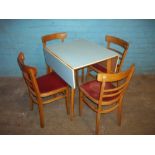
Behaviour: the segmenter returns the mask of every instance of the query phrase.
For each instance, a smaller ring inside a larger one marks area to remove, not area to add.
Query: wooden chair
[[[117,65],[116,72],[120,72],[122,68],[124,61],[125,58],[128,50],[129,44],[129,43],[119,38],[113,36],[107,35],[105,38],[105,39],[107,43],[107,48],[114,51],[118,53],[120,57],[119,58],[118,64]],[[91,75],[91,71],[94,71],[98,73],[106,73],[107,71],[106,67],[105,62],[100,62],[102,63],[97,63],[88,67],[87,70],[86,79],[90,76],[94,78],[95,77],[92,73]],[[116,46],[114,47],[112,47],[112,45],[116,45],[118,46],[117,48],[120,47],[124,50],[122,51],[118,50],[117,51]],[[105,65],[102,65],[103,64]]]
[[[54,39],[59,39],[63,42],[67,36],[67,33],[63,32],[59,32],[61,33],[50,34],[43,36],[42,35],[42,40],[43,48],[47,47],[46,46],[46,43],[49,41],[56,40]],[[47,65],[49,64],[46,64],[47,68],[47,73],[51,72],[53,70]]]
[[[83,102],[89,106],[89,108],[96,112],[96,134],[99,134],[100,118],[100,116],[103,112],[103,114],[111,112],[117,109],[118,119],[118,124],[121,125],[122,109],[122,102],[124,95],[125,92],[128,86],[130,80],[132,76],[135,69],[134,65],[130,65],[132,66],[126,71],[113,74],[101,73],[98,74],[97,79],[97,80],[90,81],[80,86],[80,91],[79,98],[80,106],[79,111],[80,109],[80,115],[82,115]],[[89,101],[91,100],[92,102]]]
[[[30,100],[30,107],[32,111],[33,109],[33,103],[35,103],[38,105],[40,118],[40,125],[43,129],[44,125],[44,118],[43,105],[46,104],[47,104],[60,99],[65,98],[67,114],[69,113],[68,108],[68,103],[69,95],[68,90],[69,92],[68,85],[54,72],[47,74],[40,77],[36,77],[37,75],[37,69],[34,67],[28,66],[24,64],[24,54],[21,52],[20,52],[17,59],[18,63],[23,75],[23,77],[27,86]]]

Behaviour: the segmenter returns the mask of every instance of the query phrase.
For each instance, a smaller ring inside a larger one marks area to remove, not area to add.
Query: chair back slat
[[[119,38],[113,36],[107,35],[106,34],[105,40],[107,41],[108,45],[109,48],[110,46],[110,44],[113,43],[118,45],[124,48],[125,49],[127,49],[129,45],[128,42],[125,41]]]
[[[98,74],[97,79],[98,81],[103,82],[103,81],[106,82],[115,82],[120,81],[125,78],[129,77],[134,71],[135,68],[134,65],[130,65],[132,66],[126,71],[113,74],[101,73]]]
[[[98,76],[98,81],[102,82],[101,90],[100,95],[100,99],[104,101],[103,102],[109,98],[117,98],[118,96],[118,99],[121,97],[127,88],[130,80],[133,74],[135,68],[133,64],[127,71],[118,73],[112,74],[99,73]],[[113,86],[110,88],[105,88],[106,83],[108,83],[108,82]]]
[[[108,49],[109,49],[116,52],[117,53],[122,57],[123,53],[113,48],[109,47]]]
[[[31,78],[27,76],[29,75],[24,72],[23,74],[26,84],[33,90],[34,90],[32,80],[29,79]]]
[[[127,85],[126,85],[120,89],[114,89],[116,90],[110,89],[108,90],[108,94],[106,90],[105,90],[103,95],[104,99],[106,97],[114,97],[120,95],[125,89]]]
[[[29,94],[32,94],[33,96],[37,96],[39,95],[39,91],[38,86],[36,80],[36,76],[37,72],[36,68],[29,66],[25,65],[24,62],[24,54],[21,52],[20,52],[17,59],[19,65],[23,75],[23,77],[28,88]]]

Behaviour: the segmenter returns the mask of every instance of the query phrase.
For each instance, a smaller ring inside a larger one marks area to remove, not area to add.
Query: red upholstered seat
[[[92,66],[97,69],[101,71],[102,72],[106,73],[107,71],[107,69],[103,66],[102,66],[98,63],[94,64]]]
[[[62,88],[67,86],[66,82],[59,76],[54,72],[52,72],[48,74],[40,77],[38,78],[37,79],[38,86],[41,93],[45,93],[51,91]]]
[[[89,82],[88,82],[80,86],[87,94],[97,100],[99,100],[100,90],[101,86],[101,82],[97,81],[98,80],[94,80]],[[112,83],[108,82],[106,82],[105,86],[105,90],[110,89],[116,88],[115,87]],[[115,96],[113,97],[107,97],[103,98],[104,101],[108,101],[116,98],[117,97],[119,96]],[[105,94],[110,94],[111,92],[107,93]]]

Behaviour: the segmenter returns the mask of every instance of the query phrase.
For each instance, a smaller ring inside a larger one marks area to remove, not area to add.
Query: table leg
[[[112,73],[116,73],[117,71],[117,66],[118,56],[117,56],[113,58],[112,57],[111,67],[111,71]]]
[[[115,73],[115,71],[117,64],[118,56],[115,57],[107,60],[107,73]]]
[[[70,118],[72,121],[74,114],[74,102],[75,92],[75,88],[71,88],[71,94],[70,107]]]
[[[46,67],[47,73],[49,73],[53,71],[51,67],[47,64],[46,63]]]
[[[111,73],[111,71],[112,59],[108,59],[107,62],[107,73]]]

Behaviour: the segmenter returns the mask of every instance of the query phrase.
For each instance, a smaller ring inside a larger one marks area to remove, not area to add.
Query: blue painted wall
[[[43,53],[42,49],[41,36],[47,34],[52,33],[59,32],[63,31],[68,33],[68,39],[70,40],[78,38],[83,38],[91,40],[97,42],[97,43],[106,45],[105,39],[105,35],[108,34],[116,36],[122,38],[130,43],[129,50],[125,61],[124,70],[131,65],[129,64],[135,63],[136,67],[136,74],[150,74],[155,73],[155,20],[15,20],[0,20],[0,76],[21,76],[21,74],[16,61],[17,56],[19,51],[24,51],[26,58],[26,62],[37,67],[39,75],[45,73],[45,65]]]

